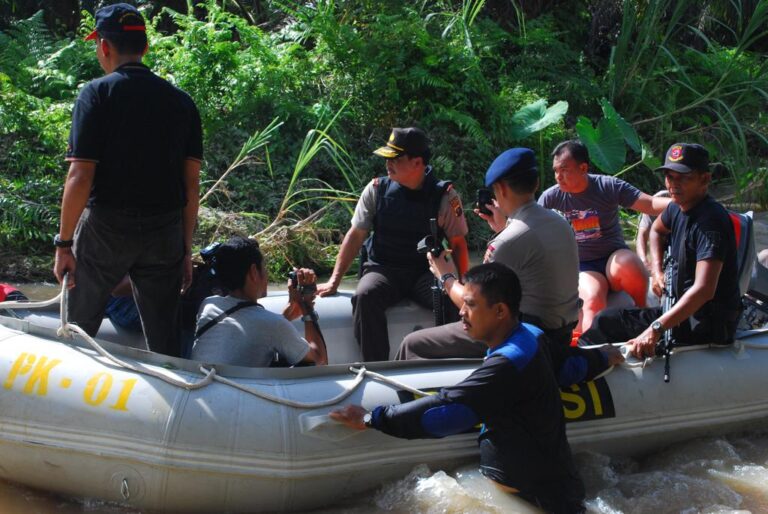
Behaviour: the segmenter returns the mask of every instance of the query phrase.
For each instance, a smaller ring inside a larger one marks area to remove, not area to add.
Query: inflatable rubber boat
[[[98,340],[85,337],[69,324],[62,327],[55,311],[12,310],[0,317],[0,478],[55,492],[116,502],[140,509],[198,512],[271,512],[304,510],[329,505],[405,475],[418,463],[446,469],[477,458],[476,433],[433,440],[400,440],[374,431],[354,432],[328,419],[329,411],[349,402],[369,407],[406,401],[463,379],[481,363],[477,359],[353,364],[360,357],[351,334],[349,291],[335,297],[318,300],[317,305],[332,365],[288,369],[246,368],[172,358],[107,340],[141,344],[105,321]],[[663,361],[630,362],[591,382],[572,386],[561,391],[570,441],[575,451],[591,450],[612,454],[639,454],[695,437],[768,426],[768,377],[768,331],[743,331],[735,345],[724,348],[689,347],[675,349],[671,359],[672,381],[665,384]],[[390,340],[399,341],[406,332],[431,324],[431,313],[409,304],[389,310]],[[265,298],[265,306],[280,312],[286,299],[280,294]]]

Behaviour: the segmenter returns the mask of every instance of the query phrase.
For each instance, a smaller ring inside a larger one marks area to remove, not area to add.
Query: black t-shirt
[[[697,318],[710,312],[710,307],[719,311],[730,308],[737,308],[739,304],[738,271],[734,229],[727,210],[708,194],[701,202],[687,212],[683,212],[676,203],[670,203],[662,213],[661,218],[664,225],[671,230],[670,248],[674,259],[672,288],[677,299],[694,284],[696,263],[703,260],[713,259],[723,263],[714,298],[699,311]],[[676,289],[680,247],[685,247],[685,264],[683,272],[683,289],[680,294]]]
[[[79,95],[74,107],[66,160],[89,160],[97,163],[89,204],[117,208],[172,210],[183,207],[186,203],[183,172],[186,159],[202,159],[202,133],[200,117],[194,102],[187,94],[156,75],[141,63],[130,63],[119,67],[113,72],[86,85]]]

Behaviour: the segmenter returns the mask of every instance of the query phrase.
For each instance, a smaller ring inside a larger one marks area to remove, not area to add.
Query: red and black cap
[[[666,154],[664,165],[655,170],[660,171],[669,170],[681,173],[689,173],[695,170],[703,172],[709,172],[709,153],[704,147],[698,144],[676,143],[669,148]]]
[[[120,37],[132,34],[142,33],[146,32],[145,20],[139,11],[133,6],[126,3],[118,3],[103,7],[97,11],[95,15],[96,27],[94,31],[85,38],[85,40],[94,40],[99,34],[103,37]]]
[[[415,127],[407,128],[393,128],[392,132],[386,145],[377,149],[373,153],[386,159],[394,159],[401,155],[406,154],[412,157],[421,157],[426,156],[430,153],[429,144],[429,139],[424,131]]]

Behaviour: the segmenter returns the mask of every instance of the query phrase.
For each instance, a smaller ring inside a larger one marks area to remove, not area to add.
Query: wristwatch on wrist
[[[363,422],[366,427],[373,427],[373,419],[372,412],[370,411],[363,416]]]
[[[651,329],[655,332],[661,334],[664,330],[664,328],[662,322],[657,319],[651,324]]]
[[[439,281],[440,288],[444,290],[445,292],[445,283],[449,278],[453,278],[455,280],[457,279],[456,275],[451,272],[443,274],[440,278]]]
[[[74,240],[62,240],[59,233],[54,236],[53,242],[54,246],[60,248],[70,248],[74,245]]]

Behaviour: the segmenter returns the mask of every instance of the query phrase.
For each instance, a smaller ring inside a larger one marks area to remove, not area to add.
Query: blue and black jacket
[[[504,343],[490,349],[483,364],[461,383],[441,389],[437,395],[425,397],[412,402],[373,409],[372,426],[387,434],[403,438],[437,438],[468,431],[481,422],[484,426],[479,437],[481,456],[481,472],[493,480],[521,491],[540,491],[544,484],[558,484],[583,498],[583,487],[575,470],[565,432],[565,422],[559,393],[542,331],[533,325],[520,324]]]

